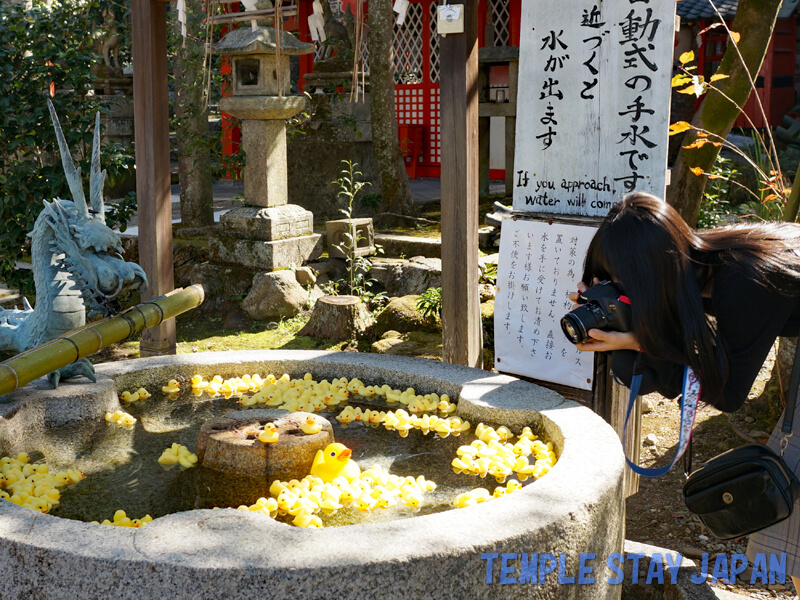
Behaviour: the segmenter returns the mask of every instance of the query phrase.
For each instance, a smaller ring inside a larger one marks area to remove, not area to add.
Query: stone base
[[[97,364],[98,373],[114,378],[119,390],[159,385],[172,377],[184,382],[196,374],[229,377],[247,372],[301,374],[309,371],[318,380],[340,377],[446,394],[458,401],[458,415],[472,423],[503,423],[515,429],[527,424],[553,441],[559,460],[552,472],[516,493],[475,506],[387,522],[370,519],[362,523],[311,531],[287,525],[247,510],[187,511],[161,517],[140,528],[105,527],[46,515],[0,500],[0,578],[3,582],[2,598],[46,598],[50,600],[73,600],[77,597],[134,600],[144,598],[249,600],[263,597],[314,600],[423,600],[434,596],[445,598],[501,598],[505,600],[619,600],[623,586],[607,583],[614,574],[604,560],[613,553],[622,552],[625,508],[622,494],[624,461],[618,436],[599,416],[551,391],[514,378],[446,363],[364,353],[278,350],[267,351],[200,353]],[[580,553],[593,552],[598,559],[588,561],[595,584],[559,585],[558,572],[550,573],[542,584],[500,585],[501,568],[509,567],[511,580],[521,580],[521,553],[566,553],[565,575],[578,575]],[[25,417],[27,402],[13,418],[31,423],[25,434],[34,442],[45,434],[42,426]],[[417,432],[420,452],[435,452],[437,445]],[[486,583],[488,561],[480,556],[496,552],[491,572],[493,584]]]
[[[268,242],[255,240],[237,239],[229,237],[215,237],[210,239],[210,254],[213,261],[218,262],[238,264],[265,270],[274,270],[287,267],[291,265],[302,265],[309,261],[313,261],[321,255],[323,248],[320,233]]]
[[[244,206],[235,208],[222,215],[220,222],[224,234],[231,237],[267,241],[274,241],[302,236],[313,232],[313,213],[297,205],[287,204],[282,206],[267,208],[255,206]]]
[[[309,474],[318,450],[322,450],[335,440],[330,422],[320,416],[302,412],[290,413],[284,410],[255,409],[235,412],[205,422],[199,433],[196,453],[199,458],[197,508],[209,508],[254,503],[261,497],[270,497],[269,487],[274,480],[288,481],[302,478]],[[274,423],[279,434],[278,443],[264,444],[257,438],[266,423]],[[323,427],[317,434],[305,435],[300,428],[309,416]]]

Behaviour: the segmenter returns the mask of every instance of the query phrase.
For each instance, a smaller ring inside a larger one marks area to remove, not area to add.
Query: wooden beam
[[[148,275],[149,288],[141,300],[146,301],[174,290],[172,242],[172,212],[170,187],[169,136],[168,107],[166,5],[158,0],[132,0],[132,55],[134,67],[133,85],[134,89],[134,123],[140,264]],[[175,353],[175,320],[170,319],[157,327],[144,331],[140,345],[140,355],[145,356]]]
[[[482,367],[482,339],[478,285],[478,196],[479,172],[478,106],[479,102],[478,75],[478,0],[465,0],[465,33],[448,35],[441,39],[441,137],[442,223],[443,357],[445,361],[475,367]]]
[[[252,11],[239,12],[213,16],[210,23],[214,25],[236,22],[262,19],[275,17],[277,11],[274,9],[264,9]],[[298,15],[298,7],[282,8],[282,18]]]

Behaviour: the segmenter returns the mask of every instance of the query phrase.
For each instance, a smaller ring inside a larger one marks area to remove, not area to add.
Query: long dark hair
[[[656,358],[690,365],[702,379],[704,400],[712,404],[719,403],[728,374],[725,350],[704,310],[701,293],[711,276],[711,266],[721,264],[737,265],[751,279],[780,294],[800,294],[800,225],[784,223],[747,224],[695,232],[669,204],[649,194],[634,191],[613,207],[593,238],[586,256],[583,278],[584,284],[591,285],[593,278],[614,280],[620,283],[631,300],[632,331],[645,352]]]

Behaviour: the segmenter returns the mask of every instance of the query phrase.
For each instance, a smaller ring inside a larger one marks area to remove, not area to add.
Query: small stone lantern
[[[245,206],[233,209],[221,217],[221,223],[225,239],[212,240],[212,251],[217,259],[272,270],[295,264],[300,265],[318,256],[321,251],[320,236],[313,233],[313,214],[302,207],[288,204],[286,132],[285,120],[305,109],[305,97],[291,95],[290,56],[314,52],[314,45],[301,42],[291,34],[269,27],[243,28],[230,32],[212,48],[215,54],[231,56],[234,95],[220,100],[220,109],[242,120],[242,143],[246,158],[243,175]],[[280,57],[275,38],[280,33]]]

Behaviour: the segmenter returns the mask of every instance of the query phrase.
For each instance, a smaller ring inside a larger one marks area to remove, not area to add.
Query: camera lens
[[[590,338],[588,331],[593,328],[602,329],[607,326],[607,320],[602,308],[594,301],[585,304],[565,315],[561,321],[562,330],[567,338],[574,344],[587,342]]]
[[[588,335],[581,322],[573,313],[569,313],[561,319],[561,328],[566,337],[574,344],[582,343],[588,340]]]

